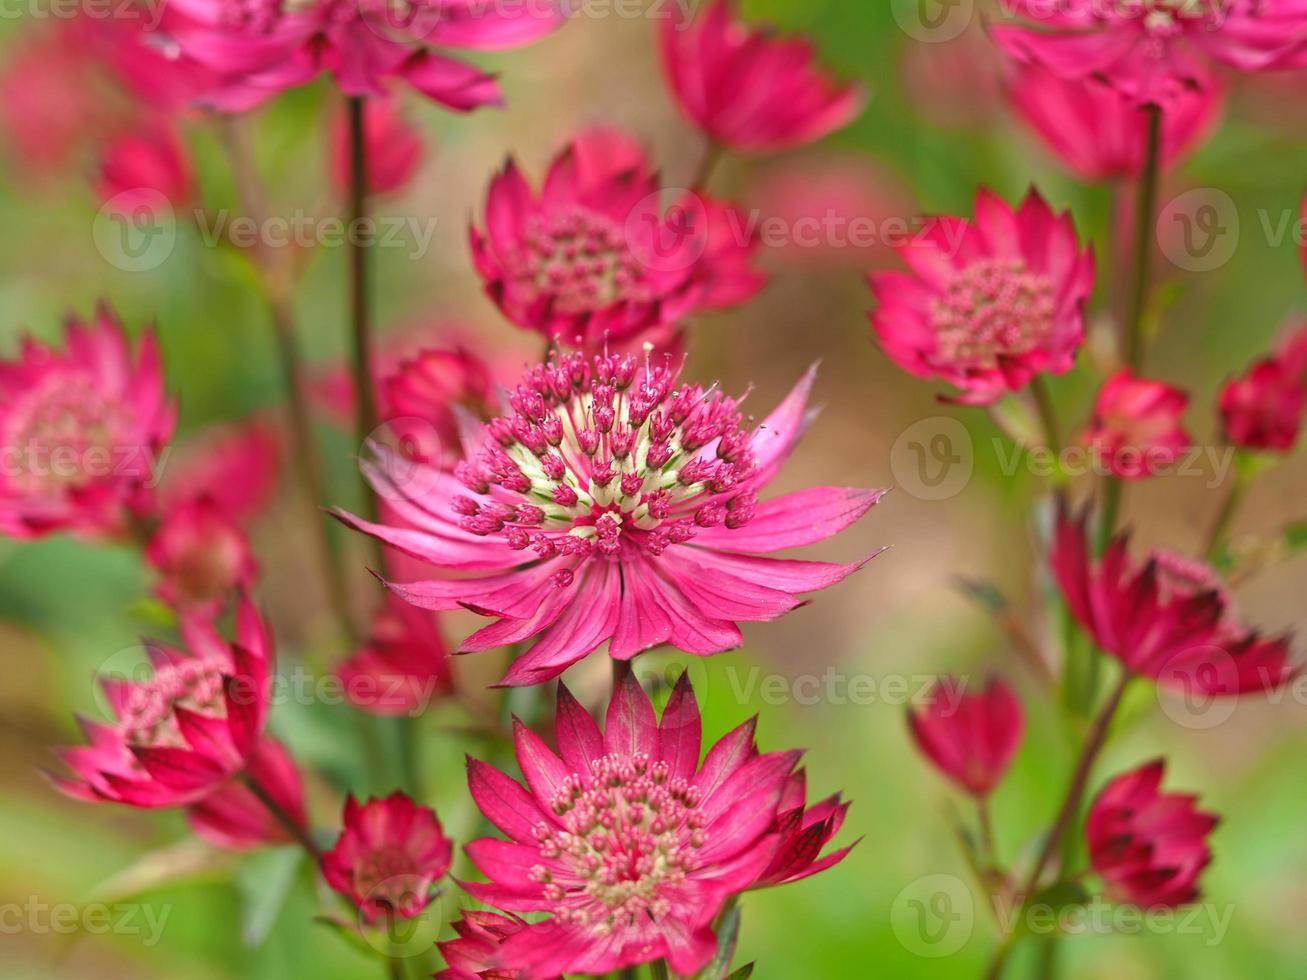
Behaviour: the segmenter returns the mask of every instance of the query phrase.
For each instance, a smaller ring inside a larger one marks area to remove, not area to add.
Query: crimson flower
[[[685,677],[678,683],[659,723],[649,698],[629,675],[611,700],[603,732],[563,686],[559,687],[556,726],[558,756],[524,725],[515,723],[516,752],[528,789],[489,765],[469,759],[469,787],[482,814],[509,839],[480,839],[468,845],[468,855],[490,883],[465,885],[475,899],[507,912],[550,914],[504,939],[493,957],[494,968],[539,976],[604,973],[666,958],[676,975],[693,976],[706,965],[717,950],[712,924],[728,900],[752,887],[774,862],[781,840],[772,828],[798,753],[757,754],[752,721],[723,738],[700,763],[701,722],[693,691]]]
[[[806,489],[760,504],[758,494],[776,474],[806,427],[812,371],[757,429],[747,430],[738,402],[716,389],[681,383],[670,358],[639,360],[631,355],[587,356],[574,352],[529,369],[510,399],[514,412],[486,425],[452,475],[434,466],[414,465],[381,448],[363,469],[379,494],[405,526],[379,525],[340,513],[342,521],[409,555],[468,577],[388,585],[401,598],[432,611],[467,608],[497,620],[463,642],[461,652],[481,651],[537,639],[515,662],[502,683],[516,686],[540,683],[556,676],[606,642],[612,658],[626,661],[664,643],[700,656],[723,652],[743,642],[736,622],[773,620],[802,605],[798,595],[831,587],[864,565],[866,560],[844,565],[768,558],[768,553],[823,541],[850,526],[879,500],[883,492],[827,487]]]
[[[1088,814],[1085,831],[1092,868],[1105,882],[1110,900],[1146,908],[1175,907],[1196,901],[1200,896],[1198,879],[1213,857],[1207,839],[1219,822],[1219,817],[1198,810],[1195,796],[1160,792],[1166,763],[1160,759],[1114,779],[1096,798]]]
[[[996,678],[990,680],[982,693],[968,693],[963,682],[956,678],[942,677],[937,681],[926,704],[908,715],[909,729],[917,745],[938,770],[965,791],[980,798],[989,796],[1006,775],[1023,737],[1025,725],[1022,705],[1006,683]]]
[[[216,846],[232,850],[248,850],[269,844],[277,845],[295,842],[288,830],[247,785],[235,780],[220,787],[186,809],[188,823],[197,836]],[[308,827],[301,777],[289,753],[275,740],[265,736],[246,761],[246,773],[273,801],[284,814],[303,829]]]
[[[352,795],[346,799],[342,833],[334,848],[322,856],[321,868],[328,884],[355,904],[368,924],[382,917],[416,918],[430,903],[432,888],[448,871],[452,858],[452,845],[433,810],[419,806],[401,792],[384,799],[374,799],[360,806]]]
[[[807,806],[806,772],[799,770],[789,776],[777,809],[777,819],[771,830],[781,838],[776,855],[754,884],[754,889],[793,883],[816,875],[841,863],[857,843],[822,856],[820,851],[840,832],[851,804],[843,801],[839,793],[811,806]]]
[[[436,944],[447,962],[447,968],[436,974],[436,980],[517,980],[521,975],[521,971],[500,969],[496,965],[500,947],[509,939],[527,928],[529,923],[517,916],[469,910],[452,926],[460,938]]]
[[[452,691],[453,683],[448,651],[433,614],[390,595],[374,617],[368,643],[337,670],[350,702],[359,710],[381,716],[413,716],[425,710],[433,698]]]
[[[1297,347],[1302,344],[1301,335],[1291,335],[1279,352],[1256,363],[1243,375],[1228,381],[1219,395],[1219,409],[1226,441],[1239,448],[1287,453],[1295,447],[1307,407],[1307,374]]]
[[[252,585],[258,569],[248,538],[242,528],[209,497],[201,497],[166,512],[145,549],[145,559],[161,576],[156,590],[161,600],[177,609],[193,609],[215,612],[232,592]]]
[[[154,120],[111,138],[102,149],[97,185],[98,196],[119,214],[130,216],[141,207],[153,210],[161,197],[168,207],[180,209],[190,200],[194,187],[193,167],[185,144],[172,123]]]
[[[1187,694],[1226,696],[1277,689],[1295,676],[1288,637],[1267,639],[1237,622],[1232,600],[1209,565],[1167,552],[1154,552],[1143,563],[1130,557],[1128,534],[1116,537],[1100,560],[1094,559],[1088,540],[1088,514],[1075,520],[1064,510],[1059,514],[1050,561],[1055,577],[1074,617],[1101,648],[1119,659],[1126,670]]]
[[[1080,249],[1070,213],[1057,217],[1033,189],[1017,210],[985,188],[976,197],[974,221],[953,217],[931,218],[913,242],[897,249],[911,270],[873,273],[868,280],[878,305],[870,320],[883,351],[897,365],[917,377],[938,377],[963,391],[957,400],[970,404],[989,404],[1010,390],[1020,390],[1042,371],[1060,374],[1070,370],[1084,337],[1084,306],[1095,283],[1092,251]]]
[[[134,358],[120,320],[106,307],[100,308],[91,324],[71,317],[66,324],[66,347],[62,352],[27,338],[17,360],[0,362],[0,429],[7,458],[0,472],[0,533],[27,539],[63,530],[92,535],[121,533],[131,518],[147,510],[163,459],[162,452],[175,424],[175,408],[166,395],[157,344],[152,330],[144,333]]]
[[[745,219],[729,206],[690,192],[665,209],[660,180],[642,146],[633,138],[612,130],[597,129],[584,132],[554,158],[539,195],[534,192],[512,159],[494,179],[487,194],[484,232],[470,227],[471,253],[488,295],[513,323],[573,347],[603,349],[608,342],[619,345],[655,328],[672,325],[694,311],[737,305],[755,294],[764,281],[750,266],[759,243]]]
[[[1181,421],[1190,401],[1187,393],[1163,382],[1135,377],[1128,369],[1124,369],[1105,382],[1098,395],[1092,419],[1083,439],[1099,462],[1120,480],[1136,480],[1148,478],[1171,466],[1192,442]]]
[[[421,135],[408,121],[401,110],[397,96],[389,96],[368,100],[364,107],[365,119],[365,150],[369,193],[378,195],[397,193],[405,189],[420,169],[426,155],[426,147]],[[345,194],[349,192],[352,164],[348,113],[342,106],[334,115],[331,122],[329,163],[332,182],[338,193]]]
[[[687,22],[688,11],[677,10],[664,20],[659,34],[661,63],[682,113],[717,144],[746,152],[771,152],[811,143],[851,123],[862,110],[866,99],[858,86],[833,80],[816,65],[815,53],[807,38],[777,38],[770,30],[751,27],[738,17],[733,0],[717,0],[701,16]]]

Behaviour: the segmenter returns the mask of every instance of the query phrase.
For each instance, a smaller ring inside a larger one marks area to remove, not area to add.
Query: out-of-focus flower
[[[155,120],[132,131],[118,134],[103,146],[96,193],[119,213],[130,215],[142,206],[151,207],[161,195],[173,209],[179,209],[189,201],[193,192],[193,169],[187,148],[173,124],[160,120]]]
[[[689,680],[680,680],[659,723],[648,697],[629,675],[611,699],[603,732],[563,686],[559,688],[556,724],[557,756],[525,725],[515,722],[516,752],[528,789],[491,766],[471,759],[468,786],[483,815],[509,839],[480,839],[467,846],[469,857],[490,882],[464,886],[480,902],[513,913],[548,912],[551,916],[503,939],[493,960],[500,969],[524,971],[531,976],[566,974],[596,975],[666,958],[674,974],[692,977],[710,961],[717,948],[712,923],[730,898],[749,889],[773,862],[780,840],[773,830],[786,783],[799,753],[757,754],[752,721],[723,738],[700,764],[701,722]]]
[[[698,309],[715,309],[745,301],[757,291],[762,280],[748,268],[757,243],[744,218],[725,205],[691,193],[665,209],[660,182],[640,143],[614,130],[590,130],[579,136],[554,159],[538,196],[511,159],[493,181],[486,199],[485,230],[469,229],[473,258],[488,295],[512,322],[570,346],[601,350],[608,341],[619,345],[653,329],[670,325]]]
[[[206,498],[230,520],[242,523],[251,519],[263,509],[275,492],[282,451],[282,437],[274,426],[264,421],[253,421],[244,424],[215,426],[208,429],[177,452],[159,494],[160,504],[164,510],[176,509],[201,498]]]
[[[1307,323],[1299,322],[1292,325],[1285,333],[1276,350],[1276,358],[1292,376],[1307,385]]]
[[[37,176],[68,167],[87,138],[87,134],[97,126],[101,97],[87,84],[89,72],[75,33],[67,21],[58,21],[49,28],[31,32],[21,45],[15,45],[0,74],[0,116],[14,155],[27,174]]]
[[[321,73],[330,73],[346,96],[382,97],[392,81],[403,81],[428,98],[456,112],[502,103],[496,78],[478,68],[447,56],[436,49],[490,51],[514,48],[543,37],[563,24],[564,4],[546,1],[528,4],[483,3],[478,0],[448,0],[404,6],[319,0],[301,4],[275,0],[247,10],[236,0],[179,0],[170,6],[165,31],[187,57],[217,75],[219,80],[205,95],[205,101],[222,111],[237,112],[253,108],[287,89],[310,82]]]
[[[1069,0],[1054,10],[1043,0],[1013,0],[1008,12],[1030,22],[995,26],[990,31],[1001,48],[1017,61],[1041,64],[1069,80],[1100,78],[1140,104],[1166,105],[1181,92],[1211,84],[1215,62],[1248,72],[1270,67],[1301,44],[1307,31],[1307,9],[1297,0],[1150,0],[1146,2],[1104,3],[1099,0]]]
[[[437,980],[518,980],[522,971],[501,969],[497,964],[500,947],[509,939],[529,927],[528,923],[516,915],[502,915],[491,912],[469,910],[452,926],[460,938],[437,944],[447,963],[447,968],[436,975]]]
[[[1198,810],[1196,796],[1160,792],[1166,763],[1158,760],[1112,780],[1092,804],[1086,823],[1086,837],[1092,869],[1105,881],[1108,899],[1145,908],[1176,907],[1194,902],[1201,896],[1197,880],[1213,858],[1207,840],[1220,818]]]
[[[401,111],[398,97],[391,95],[366,101],[364,109],[368,190],[373,194],[390,194],[404,190],[421,168],[426,155],[426,147],[422,137]],[[348,112],[343,105],[332,118],[330,136],[330,174],[337,191],[343,194],[350,188],[352,164]]]
[[[1002,79],[1004,58],[977,22],[950,41],[906,45],[900,64],[904,87],[910,104],[925,117],[940,126],[982,129],[991,125],[1003,114],[1004,105]]]
[[[460,439],[459,411],[475,419],[486,421],[496,413],[495,383],[489,365],[469,349],[460,346],[451,348],[425,348],[405,359],[380,383],[381,412],[406,458],[426,462],[438,462],[457,452]]]
[[[781,38],[764,28],[751,27],[737,16],[734,0],[715,0],[704,14],[687,21],[688,11],[679,10],[664,20],[660,32],[660,50],[665,73],[681,111],[695,125],[721,146],[753,153],[772,152],[811,143],[849,124],[861,111],[866,99],[858,86],[837,81],[818,66],[812,44],[806,38]]]
[[[769,887],[793,883],[813,876],[837,865],[844,860],[856,844],[835,851],[823,857],[820,851],[840,832],[851,804],[843,801],[839,793],[811,806],[807,806],[806,773],[800,769],[788,778],[777,811],[777,819],[772,831],[781,838],[776,855],[754,884],[754,888]]]
[[[1286,453],[1292,450],[1297,441],[1307,406],[1307,392],[1302,374],[1296,374],[1287,363],[1275,358],[1267,358],[1253,365],[1245,375],[1230,380],[1221,391],[1219,405],[1225,439],[1232,445],[1242,448]]]
[[[736,622],[774,620],[802,604],[799,595],[832,586],[863,566],[777,560],[764,555],[825,540],[850,526],[880,499],[882,492],[834,487],[809,488],[760,504],[757,493],[775,476],[805,428],[812,371],[760,426],[748,432],[737,401],[714,388],[678,384],[680,372],[669,357],[639,359],[631,355],[557,355],[527,371],[510,400],[514,413],[490,422],[451,475],[434,467],[406,467],[384,452],[362,465],[379,496],[409,526],[392,528],[338,513],[342,521],[408,554],[467,577],[388,586],[407,601],[435,611],[466,607],[497,620],[462,643],[463,653],[538,640],[516,660],[502,683],[517,686],[548,681],[608,641],[610,656],[621,661],[664,643],[701,656],[733,649],[743,641]]]
[[[321,868],[328,884],[355,904],[368,924],[380,918],[416,918],[428,906],[434,885],[448,872],[452,858],[452,847],[435,812],[419,805],[401,792],[384,799],[374,799],[360,806],[351,794],[345,804],[342,833],[334,849],[322,856]]]
[[[1088,538],[1088,514],[1077,520],[1064,511],[1059,516],[1050,560],[1055,577],[1074,617],[1101,649],[1117,657],[1127,671],[1190,695],[1229,696],[1273,690],[1295,677],[1288,637],[1269,639],[1238,623],[1233,603],[1215,571],[1207,564],[1168,552],[1156,551],[1143,561],[1131,559],[1128,534],[1116,537],[1100,560],[1094,560]]]
[[[144,512],[160,475],[164,446],[174,430],[175,410],[164,389],[163,372],[153,331],[144,332],[135,360],[120,320],[106,307],[100,308],[91,324],[71,317],[66,326],[66,348],[62,352],[27,338],[17,360],[0,362],[0,428],[6,455],[0,471],[0,533],[25,539],[64,530],[88,535],[122,532],[131,515]]]
[[[198,836],[216,846],[232,850],[247,850],[269,844],[277,845],[295,842],[282,820],[273,814],[248,786],[233,780],[186,809],[188,823]],[[301,777],[288,752],[275,740],[265,736],[247,760],[246,773],[274,802],[284,815],[302,828],[308,827]]]
[[[197,803],[242,773],[258,747],[266,721],[273,650],[270,634],[250,601],[244,597],[238,602],[234,642],[227,643],[208,620],[194,615],[182,618],[182,634],[188,652],[154,644],[148,647],[155,671],[150,679],[138,682],[112,676],[102,677],[102,687],[115,718],[110,724],[81,721],[89,745],[61,750],[60,757],[76,778],[51,777],[57,787],[72,797],[91,802],[115,802],[142,808],[176,807]]]
[[[1008,86],[1009,97],[1019,114],[1052,152],[1072,171],[1088,181],[1133,178],[1143,170],[1146,153],[1148,120],[1137,104],[1098,78],[1067,80],[1038,64],[1020,65]],[[1224,86],[1215,82],[1207,88],[1180,91],[1163,115],[1161,152],[1164,166],[1174,165],[1210,135],[1224,107]]]
[[[166,512],[145,550],[146,561],[161,575],[156,590],[159,598],[174,608],[215,612],[234,591],[250,586],[257,574],[258,567],[244,531],[209,497],[201,497]]]
[[[1010,390],[1020,390],[1041,372],[1064,373],[1070,369],[1084,337],[1084,306],[1094,286],[1093,252],[1080,249],[1070,213],[1057,217],[1033,189],[1017,211],[990,191],[982,189],[976,197],[974,221],[953,217],[932,218],[910,243],[897,250],[912,271],[873,273],[868,280],[878,305],[870,318],[881,347],[890,359],[916,377],[940,377],[963,391],[957,400],[969,404],[989,404]]]
[[[1154,476],[1173,464],[1192,441],[1181,423],[1189,401],[1187,393],[1163,382],[1135,377],[1129,370],[1122,370],[1103,385],[1097,397],[1092,418],[1083,440],[1099,463],[1119,479],[1138,480]]]
[[[435,698],[452,690],[453,682],[448,650],[433,613],[420,609],[393,596],[387,596],[385,604],[374,616],[369,642],[338,669],[338,673],[350,702],[361,711],[382,716],[413,716],[425,710]]]
[[[979,798],[988,797],[1004,778],[1020,745],[1025,729],[1024,713],[1020,702],[1007,684],[997,678],[991,679],[982,693],[967,693],[964,682],[944,676],[937,681],[926,704],[908,714],[909,729],[918,747],[943,774],[965,791]]]

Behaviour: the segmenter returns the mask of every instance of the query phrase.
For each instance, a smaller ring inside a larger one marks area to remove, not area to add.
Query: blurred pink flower
[[[188,823],[197,836],[216,846],[232,850],[248,850],[268,844],[275,845],[295,843],[287,828],[259,799],[251,789],[239,781],[231,781],[186,809]],[[250,778],[268,793],[282,812],[301,828],[307,828],[307,818],[303,796],[302,780],[288,752],[272,738],[265,736],[247,760],[246,771]]]
[[[854,523],[882,497],[879,491],[831,487],[809,488],[760,504],[757,494],[772,480],[806,428],[812,371],[761,425],[749,432],[736,400],[697,385],[678,385],[679,371],[668,358],[641,361],[632,355],[588,356],[571,353],[528,370],[510,400],[515,412],[488,424],[451,475],[434,467],[405,466],[388,452],[362,464],[372,486],[408,527],[376,525],[342,513],[343,522],[397,549],[450,571],[477,573],[471,577],[389,585],[399,596],[426,609],[449,610],[465,607],[497,620],[463,642],[461,653],[538,641],[512,664],[504,685],[541,684],[608,642],[610,656],[623,661],[664,643],[701,656],[733,649],[743,641],[736,622],[773,620],[803,604],[798,595],[833,586],[864,565],[785,561],[761,556],[829,539]]]
[[[159,495],[161,508],[173,510],[199,498],[206,498],[230,520],[242,523],[250,520],[266,506],[276,490],[282,451],[282,436],[275,426],[265,421],[252,421],[246,423],[211,427],[177,451]]]
[[[1122,370],[1105,382],[1097,397],[1092,418],[1083,440],[1098,461],[1120,480],[1138,480],[1155,476],[1172,465],[1192,442],[1183,425],[1183,418],[1189,402],[1188,393],[1162,382],[1135,377],[1129,370]]]
[[[165,512],[158,527],[145,548],[145,559],[159,574],[160,580],[155,590],[161,600],[176,609],[216,612],[235,591],[251,586],[259,569],[246,534],[211,498],[201,497]]]
[[[68,168],[87,141],[88,133],[101,125],[102,100],[89,83],[91,74],[75,29],[66,21],[57,21],[51,26],[29,32],[23,44],[13,46],[0,73],[0,115],[12,152],[27,174],[38,177]]]
[[[1104,880],[1109,900],[1150,909],[1187,905],[1199,899],[1198,879],[1213,858],[1207,839],[1220,821],[1216,816],[1198,810],[1195,796],[1163,793],[1159,790],[1165,772],[1165,761],[1158,760],[1110,781],[1093,803],[1086,821],[1086,838],[1092,868]]]
[[[1024,120],[1063,164],[1087,181],[1134,178],[1142,171],[1146,152],[1148,122],[1136,103],[1097,78],[1067,80],[1037,64],[1019,65],[1008,85],[1009,99]],[[1219,120],[1224,104],[1224,85],[1216,82],[1202,89],[1187,89],[1179,92],[1163,116],[1162,155],[1164,165],[1174,165],[1210,135]]]
[[[687,12],[674,5],[660,27],[660,54],[669,83],[682,113],[716,143],[732,149],[758,153],[773,152],[813,142],[849,124],[861,112],[865,99],[859,87],[832,79],[816,63],[816,54],[807,38],[777,38],[769,29],[752,27],[739,18],[734,0],[715,0],[704,14],[687,21]]]
[[[122,532],[132,517],[147,512],[175,421],[175,408],[167,396],[154,332],[146,330],[134,360],[123,326],[111,310],[101,306],[91,324],[71,317],[66,324],[66,349],[61,352],[27,337],[17,360],[0,362],[0,431],[6,451],[5,467],[0,468],[0,533],[27,539],[63,530],[95,536]]]
[[[517,970],[506,970],[496,966],[500,948],[506,941],[529,927],[526,921],[515,915],[501,915],[493,912],[466,910],[462,919],[452,924],[459,938],[437,944],[447,963],[447,968],[436,974],[436,980],[517,980],[523,973]]]
[[[1038,192],[1032,190],[1016,211],[987,188],[977,193],[974,221],[948,216],[931,219],[910,243],[897,249],[911,272],[876,272],[868,278],[877,306],[870,318],[884,354],[915,377],[940,377],[963,391],[955,400],[970,404],[989,404],[1009,390],[1020,390],[1039,372],[1060,374],[1070,370],[1084,338],[1084,306],[1094,287],[1094,264],[1091,249],[1081,250],[1070,214],[1055,216]]]
[[[1276,358],[1266,358],[1254,364],[1246,374],[1228,381],[1219,395],[1219,406],[1225,438],[1230,444],[1244,449],[1263,450],[1285,453],[1292,451],[1298,439],[1307,405],[1307,393],[1301,373],[1294,372],[1288,364]]]
[[[511,913],[547,912],[551,916],[504,938],[491,958],[495,967],[543,977],[558,974],[598,975],[666,958],[675,975],[694,976],[712,959],[717,947],[712,923],[730,898],[749,889],[773,862],[780,841],[773,830],[785,786],[800,753],[757,754],[752,721],[724,737],[700,763],[701,720],[692,688],[684,676],[677,685],[659,723],[649,698],[629,674],[611,699],[603,732],[563,686],[559,686],[556,725],[557,756],[527,726],[515,721],[516,754],[528,789],[489,765],[470,759],[468,777],[472,796],[486,818],[509,839],[481,839],[468,844],[468,855],[490,883],[465,885],[476,900]]]
[[[190,201],[194,188],[194,173],[188,149],[173,123],[160,119],[154,119],[128,132],[120,133],[108,139],[101,148],[97,187],[98,196],[118,213],[131,216],[140,207],[151,209],[160,204],[179,210]]]
[[[1007,684],[996,678],[990,680],[982,692],[968,693],[963,682],[953,677],[941,677],[933,688],[928,703],[908,714],[910,732],[919,748],[939,771],[965,791],[979,798],[988,797],[1005,777],[1018,750],[1025,731],[1024,713],[1020,702]]]
[[[368,186],[371,194],[389,194],[403,191],[420,170],[426,156],[426,147],[420,132],[409,122],[400,108],[398,96],[388,95],[367,101],[364,111]],[[349,191],[352,165],[348,113],[342,105],[332,117],[330,133],[330,171],[332,182],[339,194],[345,194]]]
[[[440,462],[457,455],[460,439],[460,412],[478,421],[488,421],[498,411],[498,398],[490,366],[469,349],[460,346],[446,349],[425,348],[403,360],[382,381],[379,389],[382,414],[405,457],[422,462]]]
[[[390,595],[374,616],[370,636],[366,645],[337,670],[351,704],[360,711],[380,716],[414,716],[426,710],[434,699],[452,691],[453,681],[448,649],[437,626],[436,615]]]
[[[777,818],[772,830],[780,839],[775,857],[755,882],[753,888],[770,887],[793,883],[816,875],[841,863],[857,844],[852,845],[822,856],[821,851],[841,830],[851,804],[844,802],[839,793],[810,807],[807,806],[806,773],[801,769],[789,775],[777,809]]]
[[[906,45],[901,62],[901,73],[910,104],[929,120],[941,126],[980,129],[993,125],[1003,111],[1002,68],[1005,60],[982,28],[974,24],[953,40]]]
[[[452,858],[452,847],[435,812],[419,805],[400,792],[383,799],[374,799],[360,806],[351,794],[346,800],[342,832],[336,846],[322,857],[321,867],[328,884],[355,904],[369,925],[382,917],[414,919],[428,906],[434,885],[448,872]]]

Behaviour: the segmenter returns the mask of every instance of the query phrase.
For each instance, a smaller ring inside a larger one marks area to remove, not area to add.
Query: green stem
[[[1204,550],[1208,561],[1213,562],[1218,558],[1228,537],[1230,529],[1243,503],[1250,485],[1249,477],[1244,467],[1236,464],[1234,479],[1228,491],[1208,536]]]
[[[659,960],[651,964],[651,974],[654,980],[669,980],[669,971],[665,960]]]
[[[703,155],[696,169],[691,186],[694,191],[704,191],[714,171],[724,155],[724,147],[715,140],[710,138],[705,147]]]
[[[1127,315],[1124,325],[1124,347],[1127,365],[1136,373],[1142,368],[1144,353],[1143,323],[1150,282],[1151,262],[1154,248],[1153,233],[1159,186],[1160,170],[1162,111],[1160,106],[1154,104],[1144,107],[1147,118],[1147,143],[1144,169],[1139,179],[1136,204],[1134,250],[1135,269]]]
[[[350,146],[349,231],[349,271],[351,318],[353,349],[353,381],[356,401],[355,434],[360,451],[377,426],[371,316],[370,254],[372,245],[368,201],[368,165],[366,149],[366,98],[352,96],[348,101]],[[371,489],[364,480],[363,514],[371,520],[376,520],[377,506]]]
[[[1056,454],[1061,454],[1063,446],[1055,403],[1045,377],[1037,374],[1031,382],[1031,390],[1035,400],[1044,430],[1046,446]]]
[[[1102,489],[1102,501],[1099,520],[1097,550],[1100,554],[1105,551],[1117,529],[1125,487],[1123,481],[1109,475],[1104,478]]]

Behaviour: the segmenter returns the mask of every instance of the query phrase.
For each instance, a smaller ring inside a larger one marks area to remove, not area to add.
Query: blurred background
[[[693,322],[689,375],[744,391],[762,414],[814,360],[822,365],[815,396],[826,408],[775,489],[824,484],[897,487],[856,529],[820,549],[821,558],[850,559],[887,544],[894,550],[782,622],[745,629],[746,649],[693,667],[712,738],[758,711],[764,748],[804,747],[813,799],[841,791],[856,802],[841,842],[864,839],[844,864],[812,881],[747,897],[738,963],[756,960],[761,978],[976,977],[992,948],[993,931],[952,836],[953,794],[921,762],[906,737],[905,705],[937,672],[1002,673],[1020,685],[1031,715],[1025,747],[994,803],[1001,850],[1010,860],[1022,855],[1061,797],[1072,743],[991,615],[959,592],[958,576],[993,584],[1022,613],[1037,607],[1047,584],[1030,528],[1045,518],[1037,476],[1003,470],[1007,443],[984,413],[940,404],[937,386],[902,375],[871,344],[864,273],[895,263],[885,246],[840,238],[813,247],[770,245],[762,257],[774,280],[761,298],[738,311]],[[277,850],[244,857],[216,853],[189,839],[180,816],[81,806],[58,797],[38,776],[53,746],[78,741],[72,713],[99,714],[94,671],[133,658],[138,636],[157,628],[141,599],[149,585],[132,551],[56,539],[0,547],[0,908],[98,903],[137,908],[141,929],[100,936],[26,929],[27,912],[0,920],[0,978],[366,978],[379,967],[310,920],[319,906],[308,871]],[[872,102],[856,124],[813,149],[758,161],[729,157],[711,188],[768,216],[869,218],[880,233],[922,213],[968,214],[978,184],[1015,200],[1033,183],[1110,254],[1110,195],[1072,179],[1010,112],[978,9],[941,27],[916,3],[865,4],[839,0],[747,0],[745,14],[812,36],[827,64],[867,84]],[[551,39],[487,63],[503,69],[508,108],[459,118],[413,100],[403,107],[428,144],[420,177],[379,209],[434,231],[428,247],[378,249],[380,321],[387,331],[435,338],[454,329],[511,366],[536,348],[485,300],[467,254],[466,222],[480,211],[489,174],[512,152],[533,177],[575,129],[597,123],[622,125],[650,144],[669,184],[688,181],[702,149],[668,97],[655,57],[654,21],[597,4]],[[1168,785],[1201,793],[1206,807],[1224,815],[1205,882],[1209,912],[1190,929],[1072,938],[1065,945],[1069,977],[1297,980],[1307,971],[1307,837],[1301,830],[1307,742],[1302,699],[1249,700],[1218,725],[1180,725],[1142,688],[1103,763],[1102,777],[1162,754],[1171,759]],[[131,326],[157,323],[185,439],[216,423],[279,416],[281,387],[268,320],[245,264],[180,220],[166,261],[139,273],[114,266],[97,245],[93,161],[78,151],[37,166],[18,151],[10,124],[0,206],[0,346],[9,358],[23,332],[56,339],[64,315],[108,298]],[[1215,394],[1223,379],[1263,352],[1304,303],[1298,217],[1307,166],[1306,81],[1265,76],[1237,81],[1216,134],[1165,181],[1163,204],[1194,189],[1230,195],[1236,240],[1225,262],[1196,273],[1161,259],[1157,332],[1147,372],[1193,393],[1188,423],[1199,443],[1216,445]],[[328,175],[327,131],[338,97],[325,83],[286,94],[251,122],[273,213],[337,213],[342,205]],[[311,531],[291,499],[289,467],[282,493],[253,529],[263,572],[258,593],[276,625],[282,662],[334,663],[346,652],[322,648],[324,598],[316,592]],[[1307,557],[1292,555],[1282,530],[1307,518],[1302,454],[1260,477],[1235,531],[1242,542],[1279,542],[1276,564],[1239,587],[1245,617],[1272,633],[1306,626]],[[383,767],[360,755],[340,706],[288,703],[273,714],[273,728],[322,779],[309,787],[318,825],[333,826],[338,787],[385,789]],[[1144,543],[1195,553],[1222,497],[1206,476],[1153,481],[1130,492],[1126,511]],[[343,249],[326,247],[310,258],[297,298],[301,345],[322,376],[340,363],[347,339]],[[461,716],[439,707],[421,720],[429,802],[461,841],[477,824],[462,778],[462,756],[486,746],[456,730]],[[23,59],[52,21],[5,12],[0,53],[6,116],[77,97],[108,105],[108,88],[61,92]],[[948,417],[964,425],[970,467],[940,496],[923,487],[902,436],[920,424],[929,435]],[[196,115],[185,128],[207,209],[232,208],[235,198],[212,122]],[[354,442],[324,414],[319,426],[335,505],[355,503]],[[1065,426],[1082,424],[1104,366],[1093,342],[1075,372],[1054,385]],[[597,704],[607,682],[607,662],[595,657],[567,679]],[[468,686],[490,681],[501,664],[493,655],[456,664]],[[942,888],[955,896],[938,923],[921,917]],[[357,590],[374,590],[357,555]],[[155,935],[140,908],[166,919]],[[444,911],[461,900],[451,884]]]

